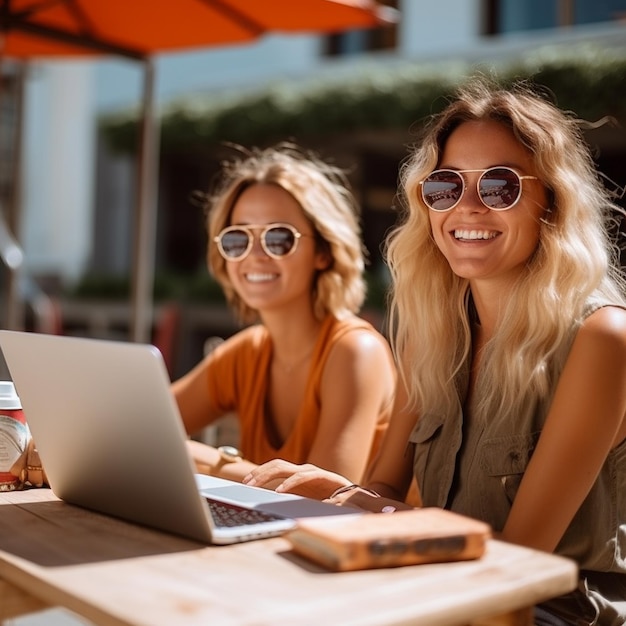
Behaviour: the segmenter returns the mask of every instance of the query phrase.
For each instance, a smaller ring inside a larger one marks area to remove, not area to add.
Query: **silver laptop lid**
[[[56,495],[65,501],[206,542],[212,538],[204,502],[199,498],[191,461],[184,445],[185,433],[174,399],[169,390],[169,377],[160,352],[154,346],[139,344],[1,330],[0,344],[51,485]]]
[[[1,330],[0,344],[52,488],[56,495],[67,502],[207,543],[212,542],[227,543],[244,539],[232,531],[220,539],[212,525],[205,501],[198,493],[193,467],[184,443],[186,436],[178,410],[169,388],[170,381],[160,351],[149,345]],[[285,520],[283,531],[290,526],[290,520]],[[254,528],[242,532],[255,533]]]

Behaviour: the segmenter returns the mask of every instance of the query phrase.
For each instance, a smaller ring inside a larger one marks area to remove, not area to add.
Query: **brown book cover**
[[[390,513],[301,519],[295,528],[285,535],[296,553],[334,571],[341,571],[476,559],[484,554],[487,539],[491,536],[491,527],[486,523],[439,508],[427,507],[418,509]]]

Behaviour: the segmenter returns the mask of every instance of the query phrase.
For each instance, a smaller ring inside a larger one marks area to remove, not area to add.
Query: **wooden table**
[[[59,501],[47,488],[0,494],[0,621],[47,606],[62,606],[98,624],[139,626],[236,625],[373,625],[414,624],[433,626],[462,625],[530,625],[533,604],[574,589],[578,569],[571,560],[492,540],[484,557],[474,561],[340,573],[327,572],[294,555],[284,537],[219,547],[199,544],[74,507]]]

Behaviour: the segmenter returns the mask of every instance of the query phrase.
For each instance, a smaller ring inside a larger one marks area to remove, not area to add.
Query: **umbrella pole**
[[[24,98],[26,69],[25,62],[21,61],[16,65],[17,69],[15,75],[15,132],[13,144],[13,170],[11,190],[11,197],[7,209],[6,220],[0,229],[0,245],[2,249],[1,257],[5,265],[6,285],[6,309],[5,328],[19,330],[24,330],[24,321],[25,309],[20,290],[20,274],[23,257],[22,252],[16,241],[19,237],[22,208],[22,190],[24,125]]]
[[[157,182],[159,145],[154,112],[154,93],[155,71],[152,59],[144,59],[143,114],[141,118],[140,141],[138,156],[138,185],[133,254],[133,267],[131,319],[131,341],[146,343],[150,342],[153,317],[153,293],[156,235],[157,207]]]

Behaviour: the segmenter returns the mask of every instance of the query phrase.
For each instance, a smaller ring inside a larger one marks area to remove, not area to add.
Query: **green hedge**
[[[225,141],[247,145],[268,143],[280,139],[313,136],[317,138],[362,130],[408,130],[415,122],[440,109],[453,88],[475,72],[490,73],[505,83],[522,78],[529,79],[550,89],[560,107],[575,111],[579,117],[594,121],[608,114],[623,122],[626,118],[626,59],[608,51],[586,46],[545,49],[512,62],[496,64],[442,63],[428,65],[404,62],[382,62],[353,70],[352,75],[294,83],[276,83],[252,94],[198,96],[172,103],[161,113],[161,150],[204,150]],[[100,119],[101,131],[115,151],[133,152],[137,144],[137,111],[125,111]]]
[[[153,297],[156,301],[175,300],[199,302],[206,301],[226,303],[220,285],[203,269],[195,274],[179,274],[164,272],[157,272],[154,279]],[[99,299],[110,300],[127,299],[131,292],[131,278],[127,275],[87,273],[79,282],[66,296],[81,299]]]
[[[192,276],[162,272],[156,272],[152,296],[156,302],[175,300],[182,302],[226,304],[223,292],[219,284],[209,275],[208,271],[202,269]],[[75,287],[64,294],[66,297],[80,299],[111,300],[127,300],[131,293],[131,276],[121,275],[87,273]],[[369,271],[365,273],[367,285],[367,295],[365,308],[384,310],[389,280],[385,273]]]

